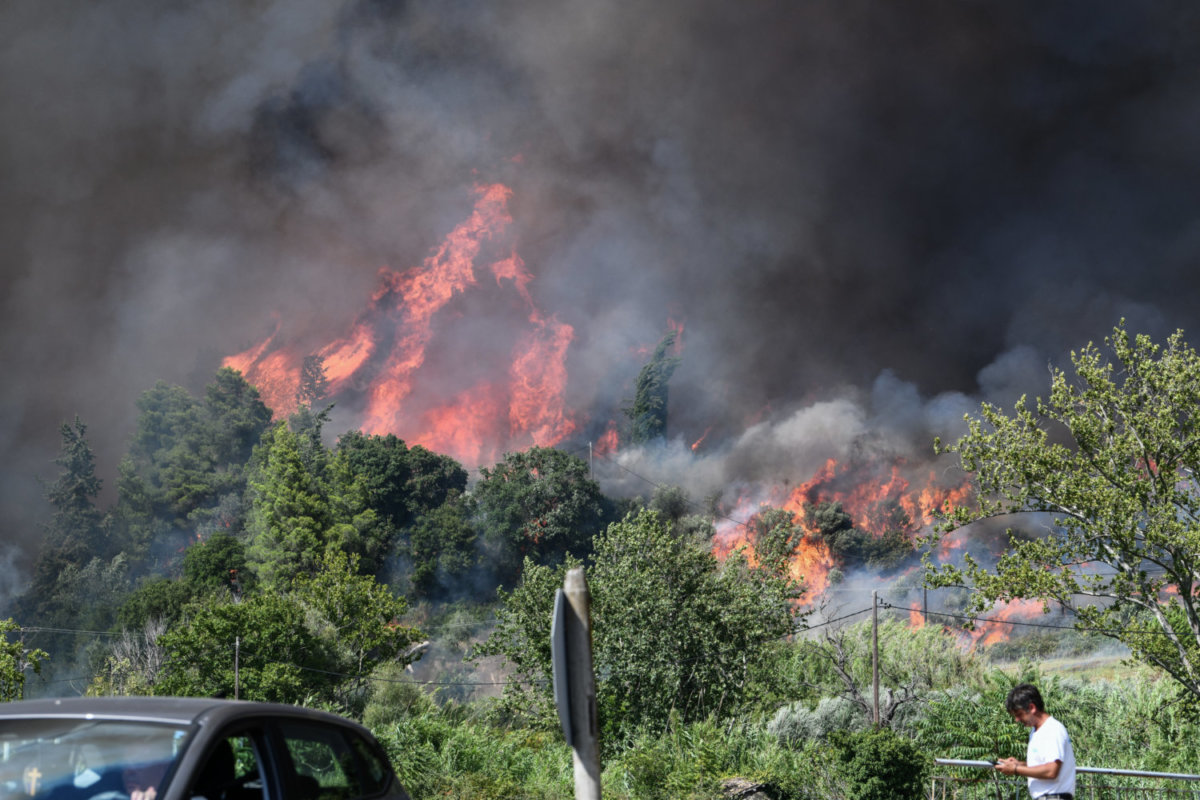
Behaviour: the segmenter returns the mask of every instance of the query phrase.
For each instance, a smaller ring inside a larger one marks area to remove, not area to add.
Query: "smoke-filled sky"
[[[1198,328],[1193,283],[1200,242],[1200,12],[1187,3],[780,0],[613,3],[590,1],[345,0],[78,3],[45,0],[0,5],[0,348],[5,364],[0,421],[0,541],[32,551],[46,511],[37,479],[52,480],[60,424],[78,415],[87,425],[109,493],[136,417],[135,399],[159,379],[200,392],[225,356],[249,348],[278,326],[293,341],[325,344],[362,310],[384,266],[398,271],[419,263],[470,212],[478,180],[511,186],[515,236],[539,308],[574,327],[567,402],[595,433],[617,413],[646,354],[673,320],[684,325],[684,360],[671,385],[671,435],[728,456],[710,480],[760,479],[792,461],[796,479],[859,433],[878,428],[927,447],[927,432],[987,396],[1009,405],[1019,392],[1045,390],[1046,368],[1127,316],[1131,329],[1156,334]],[[460,353],[492,336],[488,311],[465,301],[454,324]]]

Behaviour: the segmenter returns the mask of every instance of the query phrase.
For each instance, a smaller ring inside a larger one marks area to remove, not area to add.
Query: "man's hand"
[[[995,769],[1008,776],[1015,776],[1017,773],[1017,767],[1023,765],[1023,762],[1011,757],[997,761],[995,765]]]

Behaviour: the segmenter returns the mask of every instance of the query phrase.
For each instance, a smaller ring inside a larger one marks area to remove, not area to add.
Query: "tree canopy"
[[[631,423],[630,440],[632,444],[646,443],[666,436],[669,386],[670,379],[682,361],[680,357],[667,355],[677,339],[677,332],[671,331],[664,336],[657,346],[649,362],[642,368],[635,382],[635,397],[632,405],[624,410]]]
[[[322,556],[314,573],[299,575],[287,590],[256,591],[238,602],[227,596],[214,596],[185,608],[183,621],[163,634],[158,641],[164,652],[162,674],[151,688],[154,693],[176,695],[233,696],[236,691],[241,698],[285,702],[328,702],[343,710],[359,710],[366,697],[365,681],[376,665],[394,662],[404,665],[412,658],[406,652],[415,639],[415,630],[397,623],[408,605],[369,575],[359,575],[357,557],[334,550]],[[235,657],[239,662],[235,687]]]
[[[683,722],[730,714],[743,707],[767,679],[773,644],[794,628],[792,583],[766,571],[749,569],[739,556],[720,564],[708,549],[689,539],[675,536],[654,511],[646,510],[611,526],[596,539],[593,565],[587,574],[592,600],[593,640],[598,709],[605,736],[619,740],[643,725],[661,730],[675,713]],[[512,593],[503,593],[498,628],[478,654],[502,654],[513,664],[522,683],[508,687],[516,707],[549,715],[551,666],[548,624],[556,591],[568,565],[552,568],[526,562],[521,583]]]
[[[29,649],[19,638],[15,641],[9,641],[9,635],[20,631],[20,627],[11,618],[0,621],[0,702],[19,700],[23,697],[26,678],[26,669],[32,669],[34,673],[40,673],[42,664],[48,657],[46,652],[38,648]]]
[[[957,453],[978,487],[978,506],[956,508],[946,523],[947,530],[981,520],[1019,515],[1052,522],[1047,533],[1010,532],[1011,546],[991,569],[967,555],[963,568],[947,566],[928,572],[933,585],[973,584],[974,611],[982,611],[996,601],[1030,597],[1057,603],[1076,612],[1080,626],[1097,630],[1128,645],[1136,657],[1162,668],[1194,699],[1200,701],[1200,487],[1200,358],[1177,330],[1162,348],[1145,335],[1130,336],[1122,322],[1105,341],[1110,357],[1092,343],[1070,356],[1075,375],[1053,368],[1049,397],[1031,407],[1023,396],[1009,416],[993,404],[983,404],[979,417],[967,417],[968,433],[941,451]]]
[[[533,447],[526,451],[511,453],[492,468],[480,468],[481,478],[473,492],[481,534],[492,550],[493,563],[502,580],[516,580],[523,557],[530,556],[535,562],[548,563],[560,561],[567,552],[582,557],[590,548],[592,537],[601,530],[606,520],[606,503],[597,483],[589,477],[587,463],[576,456],[551,448]]]

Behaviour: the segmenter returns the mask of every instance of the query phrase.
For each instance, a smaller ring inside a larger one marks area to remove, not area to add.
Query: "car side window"
[[[188,794],[189,798],[203,798],[207,800],[267,800],[263,778],[264,772],[255,738],[248,731],[224,736],[213,744]]]
[[[296,721],[287,721],[280,724],[280,730],[293,766],[294,774],[293,787],[295,800],[351,800],[380,794],[388,785],[389,771],[353,731],[335,726]]]

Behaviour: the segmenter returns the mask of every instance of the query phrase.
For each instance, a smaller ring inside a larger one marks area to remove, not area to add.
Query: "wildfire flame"
[[[1045,614],[1042,601],[1030,599],[1026,600],[1017,599],[1003,604],[998,603],[987,616],[988,620],[976,623],[975,630],[968,634],[973,645],[984,647],[1011,639],[1014,626],[1005,622],[1031,619]]]
[[[793,579],[802,580],[806,588],[803,604],[811,603],[829,587],[829,571],[838,565],[818,530],[808,527],[804,514],[806,506],[829,502],[839,502],[858,528],[879,537],[898,522],[906,522],[904,533],[910,537],[933,522],[938,511],[948,510],[969,500],[970,485],[939,486],[934,470],[925,474],[923,484],[915,488],[902,474],[905,464],[900,460],[882,469],[874,462],[841,463],[830,458],[809,480],[790,491],[778,489],[770,492],[766,503],[793,513],[796,522],[806,531],[788,565]],[[751,562],[755,564],[754,537],[751,525],[726,522],[720,524],[714,542],[714,554],[723,559],[736,548],[743,548]],[[739,499],[731,516],[753,520],[753,500],[745,497]],[[903,518],[896,515],[897,508],[903,512]]]
[[[222,362],[242,372],[279,417],[292,413],[298,406],[307,360],[315,355],[323,366],[327,400],[336,401],[343,412],[360,414],[357,427],[369,434],[392,433],[473,467],[492,462],[505,451],[557,444],[578,430],[582,420],[566,408],[567,358],[575,333],[572,326],[539,309],[531,292],[533,277],[511,240],[510,189],[498,183],[476,186],[473,209],[420,264],[400,272],[383,267],[363,310],[336,336],[315,347],[296,344],[301,339],[312,342],[312,332],[287,331],[280,320],[263,340]],[[839,502],[859,529],[880,537],[899,523],[909,537],[933,522],[936,513],[968,501],[968,485],[944,486],[933,471],[922,473],[898,459],[891,463],[863,461],[839,462],[831,459],[802,485],[762,490],[741,500],[731,515],[749,520],[763,501],[793,513],[802,526],[806,505]],[[477,292],[508,293],[511,318],[499,327],[506,337],[466,352],[457,351],[448,376],[444,352],[427,360],[427,355],[453,333],[464,296]],[[789,574],[806,587],[805,602],[812,602],[827,589],[836,560],[816,530],[807,530],[788,563]],[[755,563],[755,542],[748,526],[722,522],[714,542],[714,553],[723,558],[740,546]],[[595,454],[612,454],[620,444],[616,424],[611,422],[595,444]],[[681,353],[684,324],[672,320],[667,323],[676,336],[672,353]],[[945,554],[962,542],[948,537],[942,541]],[[700,449],[710,431],[706,431],[691,447]]]
[[[348,398],[350,407],[361,407],[361,430],[371,434],[392,433],[473,466],[493,460],[502,449],[521,449],[530,445],[551,446],[576,430],[577,422],[563,405],[567,379],[566,358],[574,333],[572,326],[539,311],[528,288],[533,278],[514,248],[494,260],[488,255],[504,244],[513,220],[507,208],[512,191],[501,184],[478,185],[473,210],[420,265],[402,272],[380,269],[378,286],[364,311],[348,326],[346,334],[311,352],[322,360],[330,399]],[[478,375],[472,384],[457,391],[448,402],[417,397],[419,382],[436,375],[436,368],[426,365],[426,354],[456,297],[478,288],[477,263],[485,262],[499,291],[511,286],[526,308],[526,328],[514,334],[507,371],[500,371],[491,363],[455,364],[456,374]],[[240,370],[279,417],[297,409],[302,365],[308,354],[282,341],[279,326],[263,341],[223,360],[223,365]]]
[[[910,606],[909,617],[909,627],[913,630],[918,630],[924,627],[925,623],[925,616],[922,607],[920,603],[914,603]]]
[[[602,456],[607,455],[611,455],[617,451],[619,444],[619,435],[615,421],[610,421],[605,431],[600,437],[595,445],[595,453]]]

